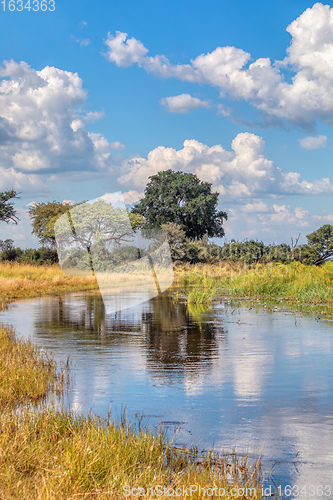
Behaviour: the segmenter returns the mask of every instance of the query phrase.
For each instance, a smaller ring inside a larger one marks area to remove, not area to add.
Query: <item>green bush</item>
[[[23,250],[20,248],[14,246],[14,240],[8,239],[4,241],[0,240],[0,262],[4,262],[8,261],[21,263],[38,264],[38,265],[45,264],[53,264],[58,262],[58,258],[57,251],[44,247],[37,249],[27,249]]]

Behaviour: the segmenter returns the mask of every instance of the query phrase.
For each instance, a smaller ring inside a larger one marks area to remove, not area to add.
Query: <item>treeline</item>
[[[223,246],[216,245],[215,243],[210,243],[206,237],[196,240],[188,239],[185,233],[179,225],[172,223],[168,223],[161,226],[162,230],[167,234],[172,256],[174,262],[185,263],[217,263],[223,261],[241,262],[245,264],[266,263],[276,262],[279,263],[286,263],[297,261],[310,265],[318,265],[333,257],[333,226],[329,225],[323,226],[316,231],[307,236],[308,243],[303,245],[297,245],[297,242],[290,245],[285,243],[265,245],[262,241],[256,240],[251,240],[237,241],[233,239],[229,242],[225,242]]]
[[[240,262],[245,264],[268,263],[276,262],[284,264],[295,261],[310,265],[313,264],[317,265],[329,259],[332,255],[333,245],[328,244],[324,248],[320,237],[321,244],[317,242],[319,230],[320,234],[329,229],[333,239],[333,226],[324,226],[317,231],[308,236],[308,244],[302,245],[290,245],[285,243],[265,245],[262,241],[254,240],[237,241],[233,239],[222,246],[209,242],[207,236],[197,240],[187,238],[184,232],[179,225],[172,223],[162,224],[162,230],[166,233],[170,247],[173,263],[216,263],[225,261]],[[0,240],[0,262],[8,261],[41,265],[45,264],[49,265],[58,263],[57,250],[43,246],[37,249],[22,249],[15,246],[13,240],[9,239],[4,241]],[[95,257],[100,264],[97,270],[102,271],[106,270],[109,265],[118,265],[123,262],[135,260],[138,256],[136,247],[125,245],[109,253],[105,248],[95,249]],[[68,265],[88,270],[86,251],[82,250],[75,250],[69,260]]]
[[[215,263],[223,261],[235,261],[249,264],[275,262],[285,263],[299,261],[305,264],[319,265],[333,257],[333,225],[326,224],[307,236],[307,243],[303,245],[282,243],[265,245],[262,241],[252,240],[225,242],[222,246],[209,242],[209,238],[225,236],[223,225],[228,216],[226,212],[217,211],[218,194],[211,191],[211,184],[199,180],[196,175],[168,170],[150,177],[143,198],[129,211],[107,202],[101,198],[93,202],[70,204],[55,201],[51,202],[35,203],[29,208],[29,214],[32,225],[32,232],[39,240],[41,248],[23,250],[15,246],[12,240],[0,241],[0,261],[11,261],[41,264],[50,264],[58,262],[56,248],[55,223],[58,227],[58,237],[68,249],[68,265],[82,269],[88,268],[92,269],[92,252],[101,271],[111,265],[134,260],[142,253],[141,249],[129,244],[131,232],[157,230],[162,229],[168,239],[174,263]],[[13,189],[0,193],[0,221],[17,223],[17,216],[12,203],[18,195]],[[59,218],[70,211],[71,216],[59,225]],[[67,231],[69,223],[72,231]]]
[[[54,264],[58,262],[58,258],[57,251],[49,248],[43,247],[36,249],[25,249],[23,250],[19,247],[15,247],[14,240],[8,239],[6,240],[0,240],[0,262],[4,262],[6,261],[30,264],[40,265],[45,264],[49,265]]]
[[[290,245],[285,243],[265,245],[262,241],[254,240],[237,241],[233,239],[229,242],[225,242],[222,246],[209,242],[207,237],[195,240],[188,238],[179,225],[172,223],[162,224],[161,229],[166,233],[170,247],[173,263],[216,263],[225,261],[240,262],[245,264],[268,263],[274,262],[283,264],[296,261],[306,264],[320,264],[332,257],[333,253],[333,226],[325,226],[307,236],[308,244],[302,245]],[[9,261],[13,262],[50,265],[58,262],[58,255],[56,249],[43,246],[37,249],[22,249],[15,246],[13,240],[9,239],[4,241],[0,240],[0,262]],[[102,271],[107,269],[109,265],[118,265],[123,262],[135,260],[138,256],[136,247],[124,245],[110,253],[104,248],[95,248],[95,255],[96,259],[100,264],[97,270]],[[86,251],[77,249],[73,252],[67,265],[89,270],[89,266],[86,255]]]
[[[286,244],[276,245],[265,245],[262,241],[254,240],[248,240],[241,242],[234,240],[227,242],[222,246],[213,243],[209,243],[208,239],[204,237],[198,240],[193,240],[186,238],[185,233],[180,226],[172,223],[162,225],[162,229],[167,233],[172,256],[174,262],[183,263],[216,263],[222,261],[230,261],[248,263],[271,262],[275,261],[284,263],[292,260],[299,259],[299,253]]]

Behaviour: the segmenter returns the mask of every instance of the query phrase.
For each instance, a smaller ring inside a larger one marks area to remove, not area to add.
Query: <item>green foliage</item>
[[[35,234],[43,246],[45,245],[55,249],[55,242],[54,225],[56,221],[61,215],[70,210],[72,206],[55,201],[52,202],[36,203],[31,207],[29,209],[29,214],[32,224],[32,234]]]
[[[50,265],[58,262],[58,258],[57,251],[46,247],[42,247],[38,249],[28,249],[24,250],[17,260],[18,262],[23,263],[27,263],[41,265],[46,264]]]
[[[228,243],[226,243],[220,248],[219,255],[219,260],[229,260],[235,262],[242,262],[247,264],[273,262],[290,262],[298,259],[299,252],[284,243],[277,245],[265,245],[262,241],[254,240],[250,240],[240,241],[232,240]]]
[[[125,245],[115,249],[111,252],[102,245],[97,244],[93,246],[94,254],[94,271],[99,272],[110,270],[110,267],[114,267],[123,264],[130,263],[138,258],[138,249],[131,245]],[[89,261],[86,257],[86,250],[78,249],[73,249],[68,255],[66,259],[65,267],[79,269],[77,270],[89,272],[91,268]]]
[[[290,262],[286,264],[276,263],[263,264],[257,263],[252,265],[226,262],[228,263],[215,265],[208,264],[193,266],[183,279],[184,286],[189,290],[188,298],[193,302],[205,301],[210,292],[212,300],[226,294],[233,296],[283,300],[296,301],[301,304],[318,304],[333,307],[333,262],[327,262],[319,267],[305,265],[299,262]]]
[[[172,258],[175,263],[187,262],[191,263],[208,262],[214,262],[218,259],[220,247],[214,244],[209,243],[207,237],[205,236],[197,240],[193,240],[186,238],[185,231],[181,229],[180,225],[173,223],[166,223],[161,226],[162,231],[166,234],[170,248]]]
[[[14,244],[14,240],[8,239],[4,241],[0,240],[0,261],[14,261],[23,253],[21,249],[17,248],[15,248]]]
[[[2,221],[7,223],[12,222],[16,224],[19,219],[18,218],[16,212],[14,208],[14,202],[9,200],[13,200],[18,197],[18,193],[12,189],[0,192],[0,222]]]
[[[242,242],[239,242],[235,240],[231,240],[230,243],[225,243],[221,250],[220,255],[224,260],[239,261],[248,263],[257,262],[262,260],[265,253],[265,246],[263,242],[256,240],[250,240]]]
[[[181,226],[172,222],[168,222],[161,225],[162,231],[166,234],[170,248],[172,258],[174,262],[181,262],[186,261],[186,248],[187,240],[185,232],[181,227]]]
[[[129,212],[128,215],[130,223],[132,227],[133,231],[137,231],[137,230],[145,227],[146,223],[146,222],[143,216],[140,214]]]
[[[315,265],[321,264],[333,256],[333,225],[326,224],[307,236],[308,246],[303,249],[306,256],[309,261]]]
[[[56,222],[55,229],[57,240],[61,254],[61,260],[66,267],[89,271],[93,274],[97,271],[105,271],[109,265],[114,263],[113,253],[118,251],[118,258],[123,250],[119,250],[120,247],[133,242],[135,230],[144,225],[144,218],[139,214],[133,214],[129,215],[126,209],[115,206],[100,199],[92,203],[85,203],[78,205],[71,210],[69,217],[61,218]],[[134,250],[137,258],[138,252]]]
[[[19,247],[15,247],[13,240],[9,239],[3,241],[0,240],[0,262],[15,262],[22,263],[39,264],[37,265],[46,264],[53,264],[58,262],[58,257],[56,251],[48,248],[42,247],[38,249],[29,249],[23,250]]]
[[[292,249],[288,244],[272,245],[266,246],[262,241],[254,240],[246,240],[241,242],[232,240],[221,247],[213,243],[209,243],[207,237],[196,240],[191,240],[186,237],[185,233],[178,224],[171,223],[161,225],[161,229],[166,233],[170,246],[172,258],[175,263],[215,263],[223,261],[241,262],[246,264],[274,262],[279,262],[284,263],[299,260],[299,255],[302,255],[298,249]]]
[[[290,262],[294,260],[298,260],[300,253],[298,248],[291,248],[287,243],[281,243],[283,244],[275,245],[272,244],[265,247],[265,257],[264,262],[278,262],[285,263]]]
[[[218,193],[212,193],[211,188],[211,183],[200,181],[196,175],[190,173],[176,172],[170,169],[150,177],[150,180],[146,187],[144,198],[134,206],[131,213],[140,214],[146,219],[148,228],[160,228],[162,224],[171,223],[177,224],[184,231],[187,238],[192,239],[200,239],[205,235],[209,237],[220,237],[224,236],[223,222],[228,218],[226,212],[216,210],[218,199]]]

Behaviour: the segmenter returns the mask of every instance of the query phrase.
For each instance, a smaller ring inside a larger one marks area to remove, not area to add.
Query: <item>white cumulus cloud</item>
[[[318,2],[305,11],[286,28],[292,38],[283,61],[272,61],[266,57],[252,61],[250,54],[242,49],[231,46],[218,47],[210,53],[202,54],[187,64],[172,64],[165,55],[149,56],[147,48],[136,38],[127,38],[127,34],[118,31],[114,36],[109,33],[105,42],[108,49],[106,58],[121,67],[125,67],[136,64],[158,77],[175,77],[183,81],[203,83],[217,87],[222,98],[246,101],[272,120],[284,121],[306,128],[312,128],[319,119],[328,123],[333,123],[333,8]],[[285,78],[286,71],[290,76],[290,80]]]
[[[309,136],[299,140],[299,143],[302,148],[307,150],[311,150],[321,148],[325,148],[327,143],[327,136],[323,135],[319,135],[315,136]]]
[[[160,101],[160,104],[165,105],[168,109],[169,112],[176,113],[185,113],[193,109],[204,108],[209,108],[210,106],[209,102],[201,100],[198,98],[193,97],[189,94],[183,94],[175,96],[162,98]]]
[[[305,236],[314,230],[318,228],[318,224],[323,224],[322,220],[322,216],[315,216],[310,214],[307,210],[300,206],[294,207],[286,204],[282,205],[275,203],[269,204],[260,199],[245,205],[234,205],[226,208],[229,217],[225,224],[225,229],[228,239],[234,238],[241,239],[262,239],[268,242],[281,242],[290,243],[292,236],[294,240],[301,234],[302,241],[299,243],[305,242]]]
[[[118,141],[113,141],[115,142],[110,143],[112,149],[119,150],[125,150],[125,148],[124,144],[123,144]]]
[[[310,182],[302,179],[298,172],[286,172],[274,165],[273,161],[266,158],[264,154],[265,141],[260,136],[250,133],[239,133],[232,142],[230,151],[226,150],[220,145],[209,146],[194,140],[186,140],[180,150],[160,146],[149,152],[147,158],[137,157],[126,160],[123,165],[124,172],[119,179],[120,184],[143,190],[149,177],[163,170],[170,169],[194,173],[202,180],[212,183],[214,188],[226,199],[260,198],[270,196],[300,194],[333,194],[333,184],[329,178],[318,179]],[[252,207],[248,206],[249,212]]]
[[[127,67],[135,63],[139,63],[143,62],[148,50],[144,47],[142,43],[134,38],[127,39],[127,33],[124,33],[117,31],[115,36],[112,36],[109,32],[105,43],[109,49],[108,53],[106,55],[110,62],[115,62],[118,66],[123,67]]]
[[[100,134],[92,134],[85,130],[87,122],[96,120],[102,116],[102,112],[84,112],[84,106],[87,94],[82,85],[82,81],[78,74],[48,66],[38,72],[24,62],[5,61],[0,71],[0,190],[10,185],[19,190],[45,191],[44,176],[63,172],[78,171],[91,171],[112,168],[112,160],[111,151],[114,147],[121,148],[120,143],[110,143]]]

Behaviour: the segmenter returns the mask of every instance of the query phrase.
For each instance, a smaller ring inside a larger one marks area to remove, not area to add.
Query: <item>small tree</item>
[[[73,262],[73,258],[81,262],[85,266],[87,263],[93,275],[96,270],[93,263],[93,253],[98,263],[99,267],[103,266],[107,261],[111,262],[112,255],[112,251],[118,250],[118,255],[120,247],[133,242],[135,234],[135,230],[141,227],[144,222],[142,216],[129,214],[125,208],[115,206],[101,199],[99,199],[91,203],[85,203],[77,205],[68,212],[68,217],[65,216],[58,219],[53,227],[57,236],[58,247],[61,253],[61,260],[71,262]],[[124,250],[123,258],[125,258],[126,250]]]
[[[311,257],[311,263],[314,265],[319,265],[332,257],[333,257],[333,225],[326,224],[307,236],[308,244],[307,249],[303,247],[306,251],[309,257]]]
[[[14,208],[14,202],[9,200],[13,200],[18,198],[18,193],[12,189],[0,192],[0,222],[2,221],[7,223],[11,222],[17,224],[19,219],[16,212]]]
[[[35,203],[29,210],[29,214],[32,224],[32,234],[35,234],[43,246],[47,246],[53,248],[56,246],[55,242],[54,225],[57,219],[64,213],[69,211],[72,206],[56,201],[51,202]]]

